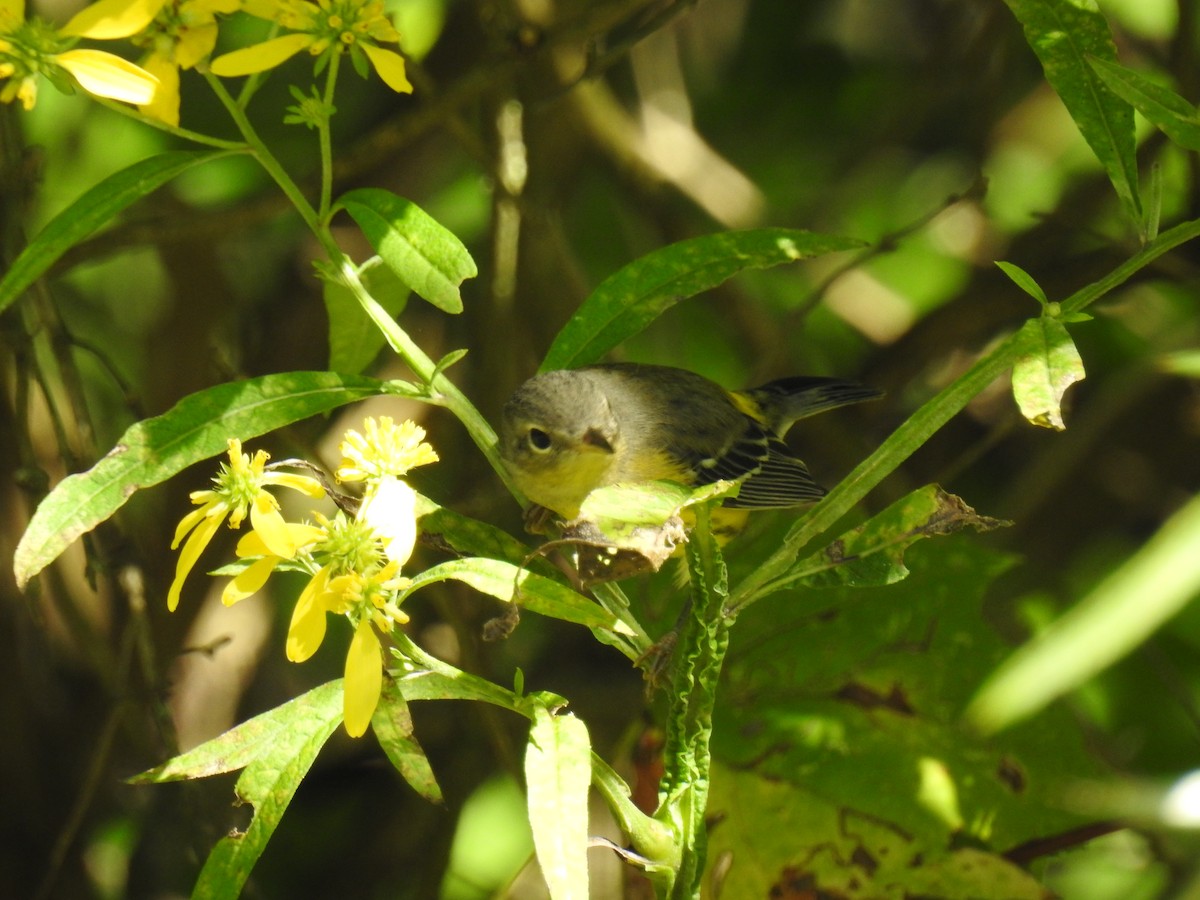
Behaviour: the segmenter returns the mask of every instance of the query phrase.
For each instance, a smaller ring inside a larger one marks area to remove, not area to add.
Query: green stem
[[[328,223],[332,199],[332,152],[331,123],[337,78],[341,53],[333,52],[330,56],[323,100],[323,109],[325,114],[321,116],[318,127],[321,167],[321,187],[319,211],[319,217],[322,223]]]
[[[970,369],[913,414],[870,456],[861,463],[818,504],[790,529],[782,546],[733,590],[726,614],[733,617],[750,604],[779,588],[788,569],[804,548],[846,514],[876,486],[991,383],[1010,369],[1020,356],[1020,341],[1015,333],[980,360]],[[1061,303],[1062,314],[1078,312],[1119,286],[1140,270],[1172,249],[1200,235],[1200,219],[1183,223],[1164,233],[1110,273],[1076,292]]]
[[[305,223],[326,249],[336,246],[311,205],[298,186],[287,173],[260,137],[241,106],[229,93],[220,79],[209,73],[204,73],[208,83],[233,120],[258,162],[272,178],[292,203]]]
[[[180,138],[219,149],[236,150],[243,150],[247,147],[244,143],[222,139],[169,124],[159,119],[149,116],[126,104],[93,96],[89,98],[110,110],[148,126]]]
[[[459,389],[437,369],[436,365],[379,305],[359,279],[357,266],[338,248],[326,224],[263,142],[241,108],[217,78],[207,74],[210,85],[229,113],[259,162],[293,204],[328,256],[334,275],[351,291],[384,334],[390,346],[429,389],[428,399],[449,409],[464,425],[474,441],[509,488],[519,495],[500,459],[495,431]]]

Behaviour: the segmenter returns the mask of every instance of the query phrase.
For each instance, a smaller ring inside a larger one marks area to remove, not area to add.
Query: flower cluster
[[[245,75],[270,70],[304,49],[317,58],[318,72],[335,56],[347,52],[357,71],[365,77],[371,67],[393,91],[412,92],[402,56],[380,44],[399,42],[399,36],[379,0],[149,0],[103,0],[86,7],[58,30],[38,19],[25,18],[25,0],[0,0],[0,102],[19,100],[27,110],[35,104],[39,78],[45,78],[62,91],[71,92],[74,82],[93,95],[135,104],[148,115],[174,126],[179,124],[179,72],[205,62],[216,47],[219,15],[242,11],[286,29],[291,32],[213,59],[210,71],[222,77]],[[80,38],[99,40],[127,39],[147,51],[138,65],[104,51],[74,47]]]
[[[437,455],[424,440],[425,432],[409,420],[398,425],[387,417],[365,419],[364,433],[350,430],[341,445],[342,459],[336,473],[339,481],[363,483],[365,492],[353,518],[340,511],[329,517],[314,511],[312,523],[285,522],[269,486],[287,487],[313,497],[324,497],[325,489],[310,476],[268,470],[262,450],[250,459],[235,439],[229,442],[229,465],[222,465],[211,489],[192,493],[192,502],[200,506],[178,523],[173,548],[188,536],[179,557],[175,580],[168,595],[168,609],[175,610],[183,581],[223,521],[237,529],[248,514],[253,528],[239,540],[235,553],[245,567],[227,583],[221,598],[228,606],[260,591],[281,564],[307,572],[310,577],[294,607],[286,643],[287,658],[297,663],[309,659],[324,641],[328,613],[346,618],[354,630],[345,665],[344,721],[347,733],[356,737],[366,732],[382,689],[383,648],[380,639],[409,618],[398,606],[410,581],[399,574],[414,549],[417,532],[415,491],[400,478],[414,467],[437,461]]]
[[[149,104],[153,99],[159,83],[153,74],[111,53],[74,47],[79,38],[108,40],[128,37],[145,27],[149,20],[143,0],[106,0],[84,9],[59,30],[36,18],[26,19],[24,0],[0,0],[0,101],[8,103],[16,99],[28,110],[35,105],[39,77],[44,77],[65,93],[73,90],[72,80],[85,90],[97,96],[137,104]]]

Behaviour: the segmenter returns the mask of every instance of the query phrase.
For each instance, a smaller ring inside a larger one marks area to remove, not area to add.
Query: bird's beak
[[[608,439],[598,429],[592,428],[587,431],[583,436],[582,441],[584,445],[590,446],[607,453],[611,454],[615,451]]]

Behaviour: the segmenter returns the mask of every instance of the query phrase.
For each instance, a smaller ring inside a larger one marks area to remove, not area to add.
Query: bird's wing
[[[688,459],[676,455],[693,472],[695,485],[709,484],[721,480],[745,479],[738,496],[724,501],[726,507],[749,509],[789,507],[818,500],[827,493],[812,478],[803,462],[792,454],[786,444],[756,420],[746,416],[744,431],[720,456]]]

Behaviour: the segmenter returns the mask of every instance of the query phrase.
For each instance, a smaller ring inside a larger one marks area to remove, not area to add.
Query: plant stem
[[[321,182],[319,212],[320,222],[328,224],[332,198],[332,154],[331,121],[334,110],[333,103],[341,54],[335,52],[330,55],[323,101],[323,109],[326,114],[321,116],[318,129],[321,167]]]

